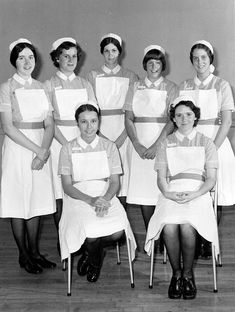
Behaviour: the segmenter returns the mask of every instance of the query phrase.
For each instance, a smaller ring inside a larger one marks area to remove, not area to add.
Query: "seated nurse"
[[[131,242],[131,248],[133,257],[136,246],[135,240],[124,209],[116,196],[120,186],[119,177],[122,172],[120,160],[116,144],[97,135],[99,124],[100,113],[97,104],[83,104],[76,109],[75,116],[81,135],[64,145],[61,150],[59,164],[59,174],[61,175],[64,192],[64,207],[59,227],[59,234],[62,260],[67,258],[69,254],[78,251],[83,245],[83,253],[78,262],[77,267],[77,271],[79,275],[87,275],[88,282],[96,282],[99,277],[104,255],[103,248],[107,244],[112,243],[119,240],[125,232],[128,238]]]
[[[217,153],[216,148],[212,140],[195,130],[197,124],[200,117],[200,108],[196,107],[192,98],[188,96],[179,96],[172,104],[170,110],[170,117],[177,129],[174,133],[168,136],[158,145],[156,154],[155,169],[158,173],[157,183],[161,192],[153,215],[149,224],[145,244],[145,249],[150,255],[152,240],[157,240],[162,231],[164,243],[166,247],[173,273],[168,291],[169,298],[176,299],[183,297],[185,299],[193,299],[196,295],[196,289],[193,271],[193,266],[197,232],[203,237],[214,245],[216,254],[218,254],[218,240],[217,225],[212,203],[212,200],[209,192],[215,184],[216,180],[216,173],[218,165]],[[181,265],[181,255],[183,260]]]

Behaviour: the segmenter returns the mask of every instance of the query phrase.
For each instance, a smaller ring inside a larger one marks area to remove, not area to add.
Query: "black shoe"
[[[56,263],[50,261],[45,258],[45,257],[41,255],[38,257],[31,257],[34,263],[35,263],[41,267],[47,269],[54,269],[56,267]]]
[[[194,278],[192,277],[183,277],[182,281],[182,285],[183,299],[194,299],[196,296],[197,290],[195,285]]]
[[[182,278],[180,277],[172,276],[168,291],[168,297],[171,299],[177,299],[181,298],[182,292]]]
[[[82,276],[86,275],[88,270],[89,264],[89,258],[88,254],[85,253],[84,252],[78,261],[77,266],[77,271],[78,275]]]
[[[97,267],[96,267],[90,264],[87,272],[87,281],[92,282],[96,282],[98,279],[100,274],[101,266]]]
[[[26,259],[22,257],[19,257],[19,263],[20,267],[26,269],[24,270],[28,272],[29,273],[34,274],[38,274],[43,272],[43,269],[36,263],[29,259]]]

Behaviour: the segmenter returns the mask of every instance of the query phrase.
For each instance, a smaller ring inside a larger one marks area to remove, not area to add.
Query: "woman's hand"
[[[144,157],[147,159],[154,159],[156,155],[157,146],[154,144],[148,148],[144,154]]]
[[[168,199],[172,200],[178,203],[182,203],[184,199],[184,192],[164,192],[164,196]]]
[[[44,148],[40,147],[42,148],[39,148],[39,150],[37,154],[37,158],[44,162],[46,162],[48,159],[50,155],[50,151],[48,149]]]
[[[36,156],[33,160],[31,165],[31,169],[34,170],[41,170],[43,167],[45,163],[45,162],[41,160]]]
[[[147,150],[147,148],[138,142],[133,142],[133,145],[136,151],[142,159],[145,159],[145,156],[144,156]]]
[[[183,203],[181,204],[189,202],[196,198],[200,196],[198,192],[196,191],[186,191],[185,193],[184,191],[181,197],[181,202],[179,203]]]
[[[97,196],[93,202],[93,205],[91,205],[95,207],[96,216],[99,217],[104,217],[104,215],[107,215],[109,207],[111,206],[110,202],[108,201],[103,197],[98,197],[97,199]]]

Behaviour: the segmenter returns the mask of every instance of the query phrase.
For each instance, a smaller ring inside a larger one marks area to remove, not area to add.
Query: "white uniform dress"
[[[178,93],[178,88],[174,83],[162,77],[160,78],[153,84],[146,78],[139,82],[135,83],[134,87],[129,89],[125,105],[125,110],[133,111],[135,117],[134,121],[138,139],[141,144],[148,148],[156,141],[168,120],[167,114],[169,106],[177,95]],[[138,154],[132,146],[128,151],[130,160],[130,171],[129,184],[127,196],[127,203],[146,205],[155,205],[160,191],[157,186],[157,174],[154,170],[154,160],[140,158]]]
[[[218,168],[218,162],[216,148],[212,141],[202,134],[193,130],[186,138],[177,131],[173,134],[169,135],[158,147],[156,157],[155,170],[163,168],[167,168],[167,175],[169,178],[168,190],[177,192],[192,191],[198,190],[205,179],[205,169]],[[145,244],[145,250],[149,255],[151,252],[151,245],[153,240],[157,240],[163,228],[167,224],[181,224],[188,223],[192,225],[202,237],[211,242],[212,241],[217,255],[219,251],[218,235],[216,219],[213,208],[212,199],[209,192],[187,203],[181,204],[166,198],[161,194],[156,205],[155,211],[149,223]]]
[[[121,135],[125,128],[124,121],[124,112],[123,108],[129,86],[134,84],[138,79],[137,75],[130,71],[125,69],[118,65],[112,70],[104,65],[101,69],[96,70],[89,73],[87,78],[91,83],[95,92],[98,103],[101,110],[101,117],[100,132],[111,141],[115,142],[117,138]],[[118,196],[126,196],[127,194],[129,171],[127,156],[127,147],[130,142],[128,136],[119,150],[122,164],[123,174],[120,178],[121,187]]]
[[[0,217],[8,217],[28,219],[37,216],[55,213],[54,193],[53,188],[52,178],[51,159],[49,158],[42,170],[31,170],[32,161],[36,156],[34,153],[18,144],[6,135],[5,136],[2,149],[2,167],[1,194]],[[41,146],[44,131],[43,126],[43,122],[50,114],[52,117],[52,107],[41,83],[33,79],[29,79],[27,83],[18,75],[16,74],[0,87],[0,111],[12,111],[13,124],[27,137],[37,145]]]
[[[45,82],[45,85],[48,91],[51,98],[52,104],[54,108],[54,113],[55,123],[66,139],[69,141],[75,138],[80,134],[77,125],[75,118],[75,111],[79,104],[84,104],[88,101],[96,102],[93,90],[91,84],[85,79],[75,75],[74,73],[68,77],[62,73],[63,72],[58,71],[55,76]],[[51,149],[53,174],[53,180],[55,191],[55,195],[56,199],[62,198],[62,188],[60,176],[58,174],[58,168],[59,156],[61,145],[55,138],[52,143]]]
[[[59,167],[59,174],[72,176],[73,185],[82,192],[91,196],[100,196],[104,195],[109,185],[109,175],[122,173],[120,160],[117,149],[114,143],[105,139],[96,136],[95,140],[89,146],[80,136],[62,147],[60,156]],[[97,217],[94,208],[83,201],[72,198],[65,194],[64,197],[64,207],[59,225],[59,234],[61,250],[61,258],[64,259],[68,257],[70,253],[76,252],[82,245],[87,237],[92,238],[107,236],[124,229],[131,242],[131,250],[132,257],[134,260],[136,245],[135,241],[125,210],[115,195],[111,201],[111,206],[108,211],[108,214],[103,217]]]
[[[214,140],[215,137],[220,126],[219,124],[221,111],[234,111],[234,103],[230,85],[224,80],[211,74],[202,82],[196,77],[193,79],[184,81],[180,86],[180,94],[187,94],[191,96],[195,99],[195,103],[201,108],[201,115],[197,130]],[[219,165],[218,176],[218,205],[233,205],[235,202],[235,157],[229,140],[226,136],[226,138],[218,150]]]

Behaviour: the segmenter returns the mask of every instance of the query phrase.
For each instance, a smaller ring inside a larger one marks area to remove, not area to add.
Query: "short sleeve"
[[[218,155],[216,147],[212,140],[206,137],[205,138],[205,153],[206,157],[205,164],[205,168],[208,169],[218,168]]]
[[[221,111],[230,110],[234,111],[234,101],[231,88],[228,82],[224,80],[223,80],[221,84],[221,92],[222,96],[221,107]]]
[[[157,147],[155,160],[154,169],[156,172],[159,169],[167,168],[168,167],[166,151],[166,140],[164,140],[160,142]]]
[[[10,83],[8,82],[4,83],[0,86],[0,112],[4,112],[11,111],[11,102],[10,87]]]
[[[168,109],[169,107],[178,96],[179,94],[179,90],[178,86],[174,83],[173,82],[168,92],[167,101]]]
[[[97,103],[97,102],[94,92],[93,88],[90,82],[86,80],[85,79],[85,83],[87,91],[88,97],[88,101],[95,103]]]
[[[124,106],[123,105],[123,109],[129,111],[133,111],[132,105],[135,89],[135,87],[136,83],[131,85],[130,86],[127,93]]]
[[[115,144],[111,142],[108,154],[109,165],[110,169],[111,175],[114,174],[122,174],[122,170],[121,163],[120,159],[119,152]]]
[[[72,168],[71,153],[68,151],[70,151],[69,146],[70,145],[67,144],[63,145],[60,151],[59,161],[58,170],[58,174],[61,175],[72,175]]]

